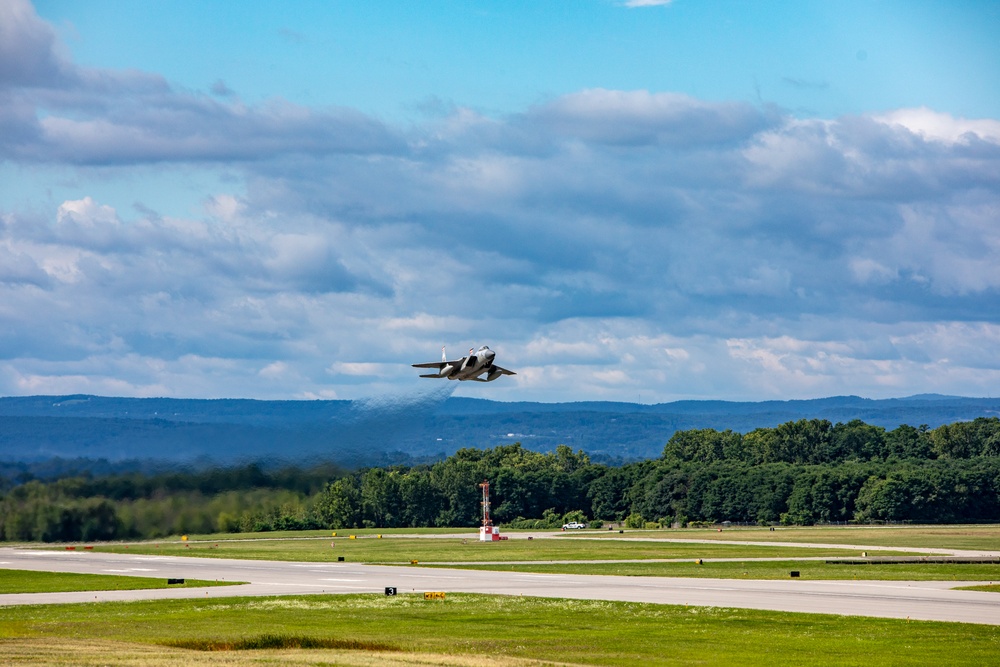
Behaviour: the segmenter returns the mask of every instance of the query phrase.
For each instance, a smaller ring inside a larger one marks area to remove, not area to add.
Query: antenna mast
[[[482,527],[491,529],[493,524],[490,515],[490,498],[489,489],[490,485],[488,481],[484,480],[484,482],[479,485],[482,490]]]
[[[488,481],[484,480],[479,486],[482,490],[482,524],[480,528],[480,542],[506,540],[506,536],[501,537],[498,528],[493,526],[490,511],[491,506],[489,489],[490,485]]]

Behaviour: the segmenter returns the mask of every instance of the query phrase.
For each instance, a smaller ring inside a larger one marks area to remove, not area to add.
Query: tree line
[[[49,481],[24,479],[4,490],[0,505],[0,537],[12,541],[62,541],[154,538],[171,534],[374,527],[470,527],[480,523],[480,481],[490,480],[494,522],[516,527],[556,527],[569,520],[625,522],[628,526],[677,525],[720,522],[806,524],[833,522],[906,521],[940,523],[995,521],[1000,514],[1000,419],[994,417],[930,428],[904,425],[890,431],[858,420],[836,424],[820,419],[794,421],[745,433],[700,429],[676,432],[668,441],[660,458],[613,466],[592,462],[586,453],[561,445],[548,454],[531,451],[517,443],[486,449],[466,448],[434,464],[370,468],[349,472],[329,466],[307,469],[289,468],[270,471],[256,465],[199,472],[79,476]]]

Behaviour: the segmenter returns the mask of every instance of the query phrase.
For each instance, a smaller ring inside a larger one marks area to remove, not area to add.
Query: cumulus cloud
[[[588,89],[548,100],[509,116],[491,116],[455,105],[407,128],[393,127],[353,109],[307,109],[277,99],[247,106],[219,80],[206,95],[175,89],[156,74],[85,69],[65,59],[52,30],[24,3],[4,7],[29,60],[0,69],[0,153],[8,163],[37,169],[73,167],[84,184],[134,176],[138,165],[157,175],[184,173],[195,163],[219,177],[198,194],[202,207],[185,215],[161,215],[139,202],[85,190],[54,204],[0,210],[0,393],[72,392],[269,397],[365,396],[418,384],[408,364],[437,358],[441,344],[457,352],[487,342],[518,375],[487,385],[492,398],[658,400],[690,397],[785,398],[832,394],[989,393],[997,379],[1000,278],[1000,126],[996,119],[964,119],[922,108],[836,118],[799,118],[742,102],[712,102],[670,92]]]
[[[0,5],[0,90],[13,86],[49,86],[68,82],[71,77],[72,66],[62,55],[54,29],[38,17],[28,0],[8,0]]]
[[[655,144],[689,146],[743,141],[770,123],[768,116],[747,103],[713,103],[701,101],[682,94],[594,89],[561,97],[531,111],[526,119],[529,124],[538,123],[546,130],[566,138],[577,139],[596,144],[636,146]]]
[[[961,142],[967,143],[974,140],[985,141],[1000,145],[1000,120],[990,119],[974,119],[956,118],[950,114],[937,112],[925,107],[895,110],[875,117],[877,121],[890,125],[900,126],[926,139],[954,144]]]
[[[25,0],[11,0],[0,7],[0,126],[0,158],[29,162],[86,164],[131,164],[170,161],[231,161],[254,160],[275,153],[397,153],[403,145],[402,139],[379,121],[348,108],[308,109],[276,98],[258,106],[246,106],[219,80],[211,88],[213,96],[174,89],[161,76],[134,71],[114,71],[79,67],[61,55],[54,31],[34,13],[34,8]]]
[[[5,283],[12,286],[26,286],[45,287],[49,285],[50,275],[40,267],[33,257],[8,239],[5,243],[0,244],[0,283]]]

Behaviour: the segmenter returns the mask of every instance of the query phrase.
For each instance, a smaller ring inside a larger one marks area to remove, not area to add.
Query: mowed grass
[[[348,535],[321,538],[305,537],[298,539],[287,537],[268,539],[258,535],[251,538],[220,541],[194,539],[184,542],[175,539],[151,543],[94,545],[94,551],[105,552],[311,562],[330,562],[342,557],[349,562],[397,564],[407,564],[416,559],[420,563],[459,563],[524,561],[729,558],[792,558],[854,556],[861,554],[837,548],[704,544],[623,540],[585,540],[550,537],[528,540],[525,536],[513,535],[506,541],[480,543],[477,538],[438,537],[418,538],[398,536],[387,531],[381,538],[375,535],[360,535],[351,540]]]
[[[94,655],[111,642],[123,653],[143,654],[143,647],[161,645],[156,664],[217,663],[213,654],[177,646],[267,646],[306,639],[316,645],[373,647],[348,651],[335,649],[248,651],[244,657],[228,650],[225,664],[319,664],[401,664],[426,660],[432,664],[508,664],[515,659],[556,661],[569,664],[608,665],[880,665],[994,665],[1000,645],[1000,627],[975,625],[647,604],[450,594],[445,600],[426,601],[415,595],[393,596],[361,595],[167,601],[0,608],[0,658],[14,661],[30,644],[68,646],[65,662],[54,656],[48,664],[114,664],[113,655]],[[462,660],[481,656],[484,662]]]
[[[792,570],[798,572],[801,579],[822,580],[951,581],[1000,582],[1000,564],[945,564],[941,563],[857,565],[826,564],[823,560],[788,560],[784,561],[741,561],[731,562],[705,561],[700,565],[693,561],[664,563],[658,562],[543,564],[464,564],[458,567],[477,570],[529,572],[534,573],[709,578],[718,579],[790,579]]]
[[[962,590],[971,590],[987,592],[992,592],[996,593],[1000,592],[1000,584],[991,583],[987,585],[978,586],[956,587]]]
[[[773,531],[766,527],[729,527],[720,531],[716,528],[696,529],[678,529],[649,531],[627,530],[622,534],[612,531],[595,531],[586,533],[591,537],[691,539],[721,541],[798,542],[805,544],[836,544],[906,548],[938,548],[1000,552],[1000,525],[955,525],[851,526],[776,527]]]
[[[458,656],[422,653],[371,651],[293,649],[244,651],[239,653],[223,652],[193,654],[183,648],[129,644],[118,642],[77,639],[57,641],[23,640],[0,640],[0,659],[10,660],[1,664],[64,665],[68,667],[185,667],[192,664],[225,667],[240,667],[285,665],[298,666],[334,665],[356,667],[406,667],[436,665],[457,667],[553,667],[553,662],[511,658],[492,659],[481,656]]]
[[[163,578],[136,577],[116,575],[101,575],[66,573],[41,572],[0,568],[0,593],[45,593],[54,592],[135,590],[167,588],[182,588],[231,585],[235,582],[223,582],[194,580],[186,579],[184,584],[167,584],[167,580]]]

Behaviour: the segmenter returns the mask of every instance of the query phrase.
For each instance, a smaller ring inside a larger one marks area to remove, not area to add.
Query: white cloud
[[[387,371],[395,370],[395,368],[384,364],[360,362],[336,362],[329,369],[331,373],[362,377],[369,376],[385,376]]]
[[[678,93],[652,93],[646,90],[625,91],[601,89],[590,89],[561,97],[530,111],[525,120],[538,123],[557,134],[598,144],[633,146],[659,144],[685,147],[743,142],[772,121],[769,117],[749,104],[707,102]]]
[[[898,271],[892,270],[876,259],[868,258],[857,258],[850,261],[849,266],[852,274],[857,281],[861,283],[885,283],[890,282],[899,276]]]
[[[37,85],[60,82],[66,75],[66,71],[71,67],[62,55],[53,28],[39,18],[28,0],[5,0],[0,6],[0,84]]]
[[[1000,144],[1000,120],[992,119],[975,119],[957,118],[948,113],[938,112],[924,107],[895,110],[885,114],[874,116],[875,120],[891,126],[900,126],[928,140],[950,143],[967,143],[973,136],[979,140]]]
[[[261,377],[270,380],[278,379],[288,373],[289,367],[285,362],[275,361],[262,368],[258,373]]]
[[[227,222],[235,222],[246,207],[245,203],[241,201],[236,197],[230,194],[218,194],[209,198],[205,201],[204,208],[209,215],[218,218]]]
[[[996,379],[1000,281],[1000,131],[994,119],[967,120],[921,108],[832,119],[796,118],[743,102],[715,102],[667,92],[588,89],[549,100],[503,118],[454,107],[429,122],[399,129],[350,109],[309,109],[274,100],[251,106],[228,94],[215,98],[174,89],[154,74],[90,71],[63,58],[50,30],[20,3],[7,3],[34,32],[21,43],[34,54],[34,66],[0,71],[0,84],[18,92],[16,109],[0,111],[2,159],[20,167],[71,177],[82,184],[70,200],[0,211],[0,384],[0,393],[88,391],[185,396],[354,396],[421,386],[408,364],[436,359],[442,343],[459,352],[488,343],[518,375],[459,392],[512,400],[806,397],[827,394],[987,393]],[[184,175],[195,162],[216,181],[193,197],[203,208],[187,216],[159,216],[107,184],[134,178],[141,164],[144,178]]]
[[[91,228],[102,225],[118,226],[119,220],[115,209],[109,206],[98,204],[89,196],[81,200],[66,201],[58,207],[56,218],[59,224],[75,223]]]

